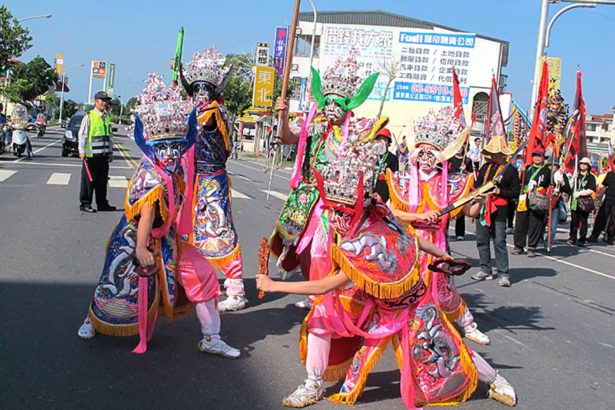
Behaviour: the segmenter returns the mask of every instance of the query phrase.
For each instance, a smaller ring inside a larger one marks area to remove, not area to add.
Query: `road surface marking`
[[[51,162],[49,163],[37,162],[33,162],[29,161],[19,165],[37,165],[46,166],[69,167],[76,167],[81,168],[82,166],[81,161],[78,161],[78,163],[68,164],[70,163],[55,163]],[[108,168],[113,169],[122,169],[126,170],[129,169],[133,169],[132,167],[124,166],[116,166],[112,165]]]
[[[128,165],[135,169],[139,167],[139,163],[132,158],[129,153],[119,141],[115,138],[113,140],[114,143],[117,147],[121,155]]]
[[[0,182],[3,182],[17,172],[18,171],[4,170],[0,170]]]
[[[615,347],[612,345],[607,343],[601,342],[599,342],[599,344],[605,347],[613,349]]]
[[[253,180],[240,174],[235,173],[231,171],[228,171],[229,175],[234,176],[232,177],[237,177],[246,181],[251,182],[257,182]]]
[[[265,193],[282,200],[285,201],[289,198],[285,195],[281,193],[274,191],[261,190],[261,192]]]
[[[529,347],[528,346],[514,338],[504,333],[504,330],[500,329],[494,329],[493,332],[496,333],[505,338],[525,348]]]
[[[126,177],[124,176],[109,176],[109,179],[108,184],[110,187],[117,188],[126,188],[128,185],[128,181]]]
[[[262,173],[263,175],[267,175],[269,173],[265,173],[264,167],[260,169],[246,165],[241,162],[234,160],[231,161],[231,163],[236,164],[255,171]],[[288,181],[289,178],[287,177],[282,176],[278,175],[274,172],[274,176],[281,179]]]
[[[232,189],[232,197],[235,199],[251,199],[250,197],[234,189]]]
[[[68,173],[59,173],[53,172],[55,173],[52,173],[47,182],[48,185],[68,185],[72,174]]]
[[[596,275],[615,280],[615,276],[611,275],[592,269],[573,263],[551,256],[545,254],[538,250],[535,255],[542,257],[579,269],[592,273]],[[507,248],[514,248],[514,245],[508,242],[507,243]],[[469,232],[475,234],[476,236],[476,232],[468,229]]]
[[[57,144],[57,143],[62,141],[62,139],[58,139],[46,145],[45,146],[34,151],[33,150],[33,154],[36,154],[53,145]],[[13,163],[18,163],[22,161],[28,157],[24,155],[23,157],[13,161]]]

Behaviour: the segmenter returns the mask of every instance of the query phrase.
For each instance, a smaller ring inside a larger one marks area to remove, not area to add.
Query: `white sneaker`
[[[309,299],[305,299],[295,303],[294,306],[301,309],[305,309],[310,310],[312,307],[312,303]]]
[[[248,301],[246,297],[242,295],[230,295],[223,301],[218,303],[218,309],[220,312],[237,311],[245,308]]]
[[[324,389],[321,382],[317,382],[306,380],[304,384],[299,386],[291,395],[283,399],[282,404],[287,407],[302,408],[314,404],[322,399],[324,395]]]
[[[464,337],[478,344],[485,345],[490,345],[490,340],[488,336],[479,330],[477,325],[474,321],[473,323],[469,325],[464,328]]]
[[[86,316],[86,317],[83,323],[78,330],[78,336],[83,339],[89,339],[93,338],[96,334],[96,330],[90,321],[89,317]]]
[[[241,352],[237,349],[232,347],[227,344],[221,339],[219,335],[213,335],[209,336],[204,336],[202,340],[198,344],[198,349],[202,352],[219,355],[231,359],[235,359],[240,357]]]
[[[511,384],[504,378],[498,374],[494,382],[490,384],[490,388],[488,392],[488,396],[501,403],[511,407],[515,407],[517,399],[515,391]]]

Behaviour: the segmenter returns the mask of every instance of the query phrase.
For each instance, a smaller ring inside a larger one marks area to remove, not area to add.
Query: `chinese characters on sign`
[[[257,66],[253,94],[253,101],[252,103],[254,107],[263,108],[271,108],[273,101],[272,99],[274,87],[275,72],[275,68],[271,67],[267,67]]]
[[[91,63],[91,69],[92,77],[99,78],[105,78],[106,74],[106,62],[93,60]]]
[[[562,62],[561,58],[557,57],[547,57],[547,63],[548,63],[550,86],[552,85],[555,89],[560,89],[561,84]]]
[[[462,86],[467,85],[469,68],[476,39],[474,34],[462,34],[440,33],[429,31],[399,32],[399,71],[393,93],[393,100],[424,101],[428,102],[453,103],[452,82],[452,67],[456,68],[458,73],[462,96],[466,104],[469,88]]]
[[[263,43],[259,43],[257,44],[255,61],[256,62],[256,66],[263,66],[265,67],[269,65],[269,44]]]
[[[390,63],[393,58],[394,32],[390,27],[375,27],[340,25],[327,25],[324,31],[321,42],[320,61],[320,70],[324,71],[328,67],[334,64],[337,59],[347,57],[351,49],[357,52],[357,61],[359,65],[359,75],[364,78],[376,71],[382,71],[383,66]],[[370,95],[370,99],[381,100],[388,80],[386,76],[381,75]]]
[[[284,68],[286,55],[287,41],[287,28],[283,27],[276,27],[276,33],[274,47],[274,51],[273,64],[275,68],[278,75],[283,75]]]

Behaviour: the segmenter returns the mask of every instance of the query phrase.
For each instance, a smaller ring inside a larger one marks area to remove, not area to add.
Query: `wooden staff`
[[[282,101],[286,100],[289,78],[292,65],[292,59],[294,48],[297,24],[300,5],[300,0],[295,0],[292,22],[290,32],[289,42],[286,54],[286,59],[282,81],[282,87],[280,96]],[[273,153],[267,191],[267,200],[269,200],[271,190],[275,164],[276,160],[276,155],[278,155],[278,150],[276,149]],[[283,110],[279,110],[278,113],[278,125],[275,139],[272,143],[279,144],[282,136]]]

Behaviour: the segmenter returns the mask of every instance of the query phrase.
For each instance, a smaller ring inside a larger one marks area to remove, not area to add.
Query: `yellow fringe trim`
[[[216,120],[216,124],[223,137],[225,145],[226,151],[230,151],[230,142],[226,125],[225,121],[222,119],[219,108],[219,104],[216,100],[209,105],[213,108],[206,111],[196,118],[199,124],[204,124],[208,122],[212,115],[214,115]]]
[[[361,395],[364,390],[367,379],[374,366],[378,363],[390,339],[390,337],[382,341],[375,349],[369,357],[368,360],[360,374],[359,379],[352,392],[346,393],[337,393],[332,395],[327,398],[328,401],[349,405],[353,405]]]
[[[130,325],[116,325],[101,321],[98,317],[95,316],[90,307],[88,310],[88,316],[92,324],[97,332],[110,336],[117,336],[124,337],[138,335],[139,333],[138,323]],[[153,303],[148,312],[148,321],[152,320],[159,307],[160,299],[160,293],[158,290],[158,278],[156,278],[156,295]]]
[[[390,200],[394,208],[400,210],[404,212],[408,212],[409,204],[400,197],[393,180],[393,174],[388,167],[386,170],[386,180],[390,194]]]
[[[466,308],[466,303],[462,300],[460,305],[459,308],[452,312],[448,313],[449,312],[444,312],[448,321],[453,322],[454,322],[461,317]]]
[[[240,255],[241,249],[239,244],[232,252],[225,256],[219,257],[205,257],[211,264],[214,268],[221,269],[227,266],[232,262],[240,258],[242,256]]]
[[[337,245],[332,245],[331,250],[331,258],[349,278],[356,285],[367,293],[379,299],[395,299],[400,297],[404,294],[412,289],[421,279],[419,271],[419,264],[416,259],[411,274],[399,281],[394,283],[385,283],[377,282],[369,278],[351,264],[343,254]],[[419,254],[418,249],[415,251],[418,259]],[[418,241],[414,245],[418,247]]]
[[[168,220],[169,212],[166,204],[164,200],[164,189],[162,185],[157,185],[138,201],[132,205],[129,204],[128,193],[126,197],[124,206],[127,220],[136,222],[135,218],[139,215],[144,204],[148,204],[150,206],[155,208],[156,203],[158,203],[158,208],[164,224]]]
[[[475,179],[474,174],[470,174],[467,181],[465,186],[462,192],[458,197],[458,198],[462,198],[468,195],[469,193],[473,188]],[[462,213],[463,211],[463,207],[460,207],[450,212],[450,218],[455,218],[459,217]]]

